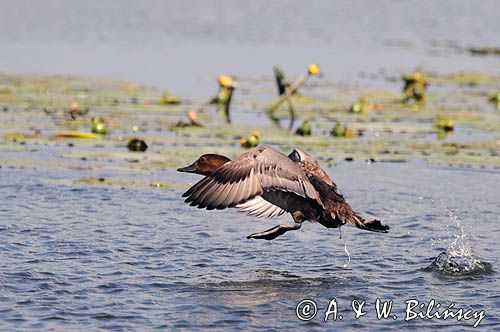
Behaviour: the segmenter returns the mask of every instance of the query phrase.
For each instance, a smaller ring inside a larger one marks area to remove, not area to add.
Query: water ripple
[[[353,227],[344,227],[342,240],[337,230],[328,230],[316,224],[307,224],[299,231],[269,242],[247,240],[246,235],[281,222],[289,222],[288,216],[279,221],[258,221],[233,211],[202,211],[183,205],[177,191],[118,190],[96,187],[73,188],[46,183],[37,179],[56,176],[38,171],[2,171],[7,183],[0,187],[0,201],[11,196],[9,206],[0,209],[0,319],[5,329],[76,330],[125,330],[174,329],[201,330],[213,329],[278,330],[328,329],[333,327],[317,319],[305,326],[295,318],[294,306],[303,299],[313,298],[323,309],[334,296],[346,311],[353,298],[373,303],[376,298],[393,299],[418,298],[422,300],[438,298],[464,306],[471,302],[487,311],[489,317],[499,314],[499,295],[491,290],[500,288],[494,270],[499,260],[489,252],[497,243],[498,232],[490,218],[500,212],[494,201],[483,203],[482,207],[462,213],[460,207],[467,207],[474,193],[459,189],[472,184],[478,186],[477,177],[469,178],[466,173],[439,173],[440,177],[462,185],[445,189],[429,180],[436,170],[419,171],[416,182],[429,193],[424,200],[416,190],[399,196],[398,182],[392,183],[396,190],[386,190],[387,182],[394,181],[383,165],[371,167],[370,185],[378,196],[367,204],[357,190],[365,186],[356,174],[369,171],[360,166],[356,170],[339,168],[335,170],[339,183],[351,183],[349,195],[352,205],[370,211],[380,211],[381,218],[391,225],[391,232],[386,235],[361,232]],[[406,326],[381,322],[372,317],[361,320],[347,319],[334,325],[347,329],[368,329],[375,324],[385,331]],[[437,199],[448,194],[441,190],[455,190],[455,208],[449,208],[449,201]],[[410,327],[428,328],[435,325],[432,321],[418,321]],[[343,246],[350,252],[351,260],[348,268],[342,268],[348,259]],[[449,330],[460,329],[463,325],[450,321]],[[476,259],[475,265],[468,267],[470,256]],[[413,174],[412,164],[408,163],[406,171]],[[487,194],[489,186],[477,188]],[[474,232],[463,225],[474,224]],[[499,321],[490,317],[486,325]],[[491,211],[485,217],[479,211]],[[72,174],[57,174],[66,178]],[[475,242],[475,232],[481,240]]]

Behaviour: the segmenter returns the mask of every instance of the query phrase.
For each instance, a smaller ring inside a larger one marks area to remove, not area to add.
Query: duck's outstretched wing
[[[278,191],[293,193],[302,197],[316,200],[318,204],[323,205],[318,193],[303,170],[294,162],[279,152],[267,146],[260,146],[255,149],[245,153],[233,160],[225,164],[214,172],[201,180],[184,193],[182,197],[187,197],[186,202],[199,208],[216,209],[222,209],[239,205],[249,201],[265,192]],[[250,203],[243,207],[255,211],[250,208]],[[263,203],[258,199],[255,203]]]

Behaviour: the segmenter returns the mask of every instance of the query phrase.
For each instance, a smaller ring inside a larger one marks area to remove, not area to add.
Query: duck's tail
[[[390,227],[387,225],[383,225],[380,220],[375,219],[369,221],[365,219],[352,210],[349,204],[342,199],[342,201],[338,202],[334,205],[329,205],[327,211],[329,212],[317,221],[327,228],[337,228],[341,226],[349,223],[354,224],[357,228],[369,231],[383,233],[388,233]]]
[[[375,219],[373,220],[368,221],[356,214],[355,214],[353,220],[354,218],[353,222],[357,228],[369,231],[383,233],[388,233],[388,232],[390,228],[388,225],[383,225],[380,220]]]

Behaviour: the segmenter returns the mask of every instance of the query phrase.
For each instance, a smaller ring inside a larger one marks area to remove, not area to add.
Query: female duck
[[[288,157],[268,146],[260,146],[241,155],[233,160],[217,154],[206,154],[187,167],[179,168],[178,171],[204,175],[206,176],[182,195],[190,205],[210,210],[234,207],[250,215],[268,218],[281,215],[286,212],[291,214],[295,224],[281,224],[262,232],[251,234],[247,238],[272,240],[288,231],[299,229],[304,221],[318,222],[328,228],[337,228],[347,223],[352,223],[358,228],[370,231],[388,233],[389,227],[378,220],[367,221],[352,210],[350,206],[338,190],[336,185],[322,169],[312,156],[298,149],[294,150]]]

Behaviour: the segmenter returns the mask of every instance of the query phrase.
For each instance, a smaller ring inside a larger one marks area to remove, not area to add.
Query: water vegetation
[[[103,118],[97,117],[93,117],[91,120],[91,132],[94,133],[102,135],[106,135],[108,132],[108,127],[105,120]]]
[[[205,97],[182,97],[187,102],[177,105],[166,105],[159,102],[162,92],[150,87],[120,81],[66,76],[36,76],[0,74],[0,153],[4,152],[2,159],[2,168],[63,168],[76,170],[99,171],[107,170],[122,173],[149,173],[159,171],[171,171],[197,158],[200,154],[214,152],[232,157],[240,154],[245,148],[261,144],[268,144],[286,151],[298,147],[316,156],[328,167],[347,160],[362,161],[401,162],[418,159],[431,163],[467,167],[500,168],[500,113],[492,110],[488,100],[491,95],[492,86],[500,84],[500,77],[478,75],[464,75],[424,73],[432,88],[427,93],[426,107],[417,112],[402,100],[397,90],[377,90],[325,82],[313,87],[317,94],[306,102],[295,102],[296,117],[304,119],[298,134],[281,128],[266,118],[266,108],[274,93],[271,83],[267,98],[262,98],[262,82],[248,78],[238,78],[248,92],[244,99],[235,94],[232,106],[233,123],[229,125],[212,109],[200,109],[188,118],[188,126],[174,127],[193,110],[193,105],[203,105]],[[373,105],[377,105],[376,111],[353,113],[350,108],[362,95]],[[129,153],[126,147],[131,137],[147,142],[148,148],[142,153]],[[92,119],[106,118],[107,135],[92,133],[90,129]],[[80,110],[88,108],[88,112],[73,118],[68,114],[69,105],[77,101]],[[286,109],[279,109],[274,114],[278,122],[288,123],[289,115]],[[453,132],[443,135],[446,126],[438,125],[444,119],[453,121]],[[249,135],[248,123],[260,133]],[[475,85],[461,84],[474,80]]]
[[[474,47],[469,47],[468,50],[472,55],[487,56],[500,56],[500,47],[481,47],[478,46]]]
[[[495,105],[497,110],[500,110],[500,92],[497,92],[490,96],[489,101]]]
[[[240,141],[240,146],[247,149],[253,148],[258,146],[261,142],[261,135],[260,131],[256,130],[254,130],[250,136],[246,138],[241,138]]]
[[[147,150],[148,146],[143,140],[137,138],[133,138],[131,139],[130,139],[127,145],[127,147],[129,151],[138,152],[143,152]]]
[[[415,106],[414,110],[418,110],[423,107],[427,98],[427,89],[429,85],[428,81],[425,77],[421,72],[417,70],[410,75],[404,75],[402,78],[404,84],[403,88],[404,98],[404,102],[408,103],[413,100],[415,102]]]
[[[366,115],[372,110],[373,106],[371,102],[365,97],[360,97],[359,100],[350,107],[350,112],[353,113],[361,114]]]
[[[176,105],[181,104],[181,102],[180,98],[177,97],[172,95],[166,90],[164,90],[160,100],[160,104],[169,105]]]
[[[304,120],[304,121],[300,127],[298,128],[297,129],[295,133],[298,135],[303,136],[310,136],[312,135],[312,131],[311,126],[308,120]]]
[[[447,132],[453,131],[455,126],[454,120],[448,117],[443,115],[439,112],[436,116],[436,120],[434,124],[434,126],[440,130]]]
[[[216,97],[212,98],[212,104],[216,104],[218,109],[219,113],[223,115],[227,123],[230,124],[231,120],[230,109],[232,97],[235,89],[237,85],[235,79],[229,76],[225,75],[220,75],[217,80],[219,85],[219,89]]]

